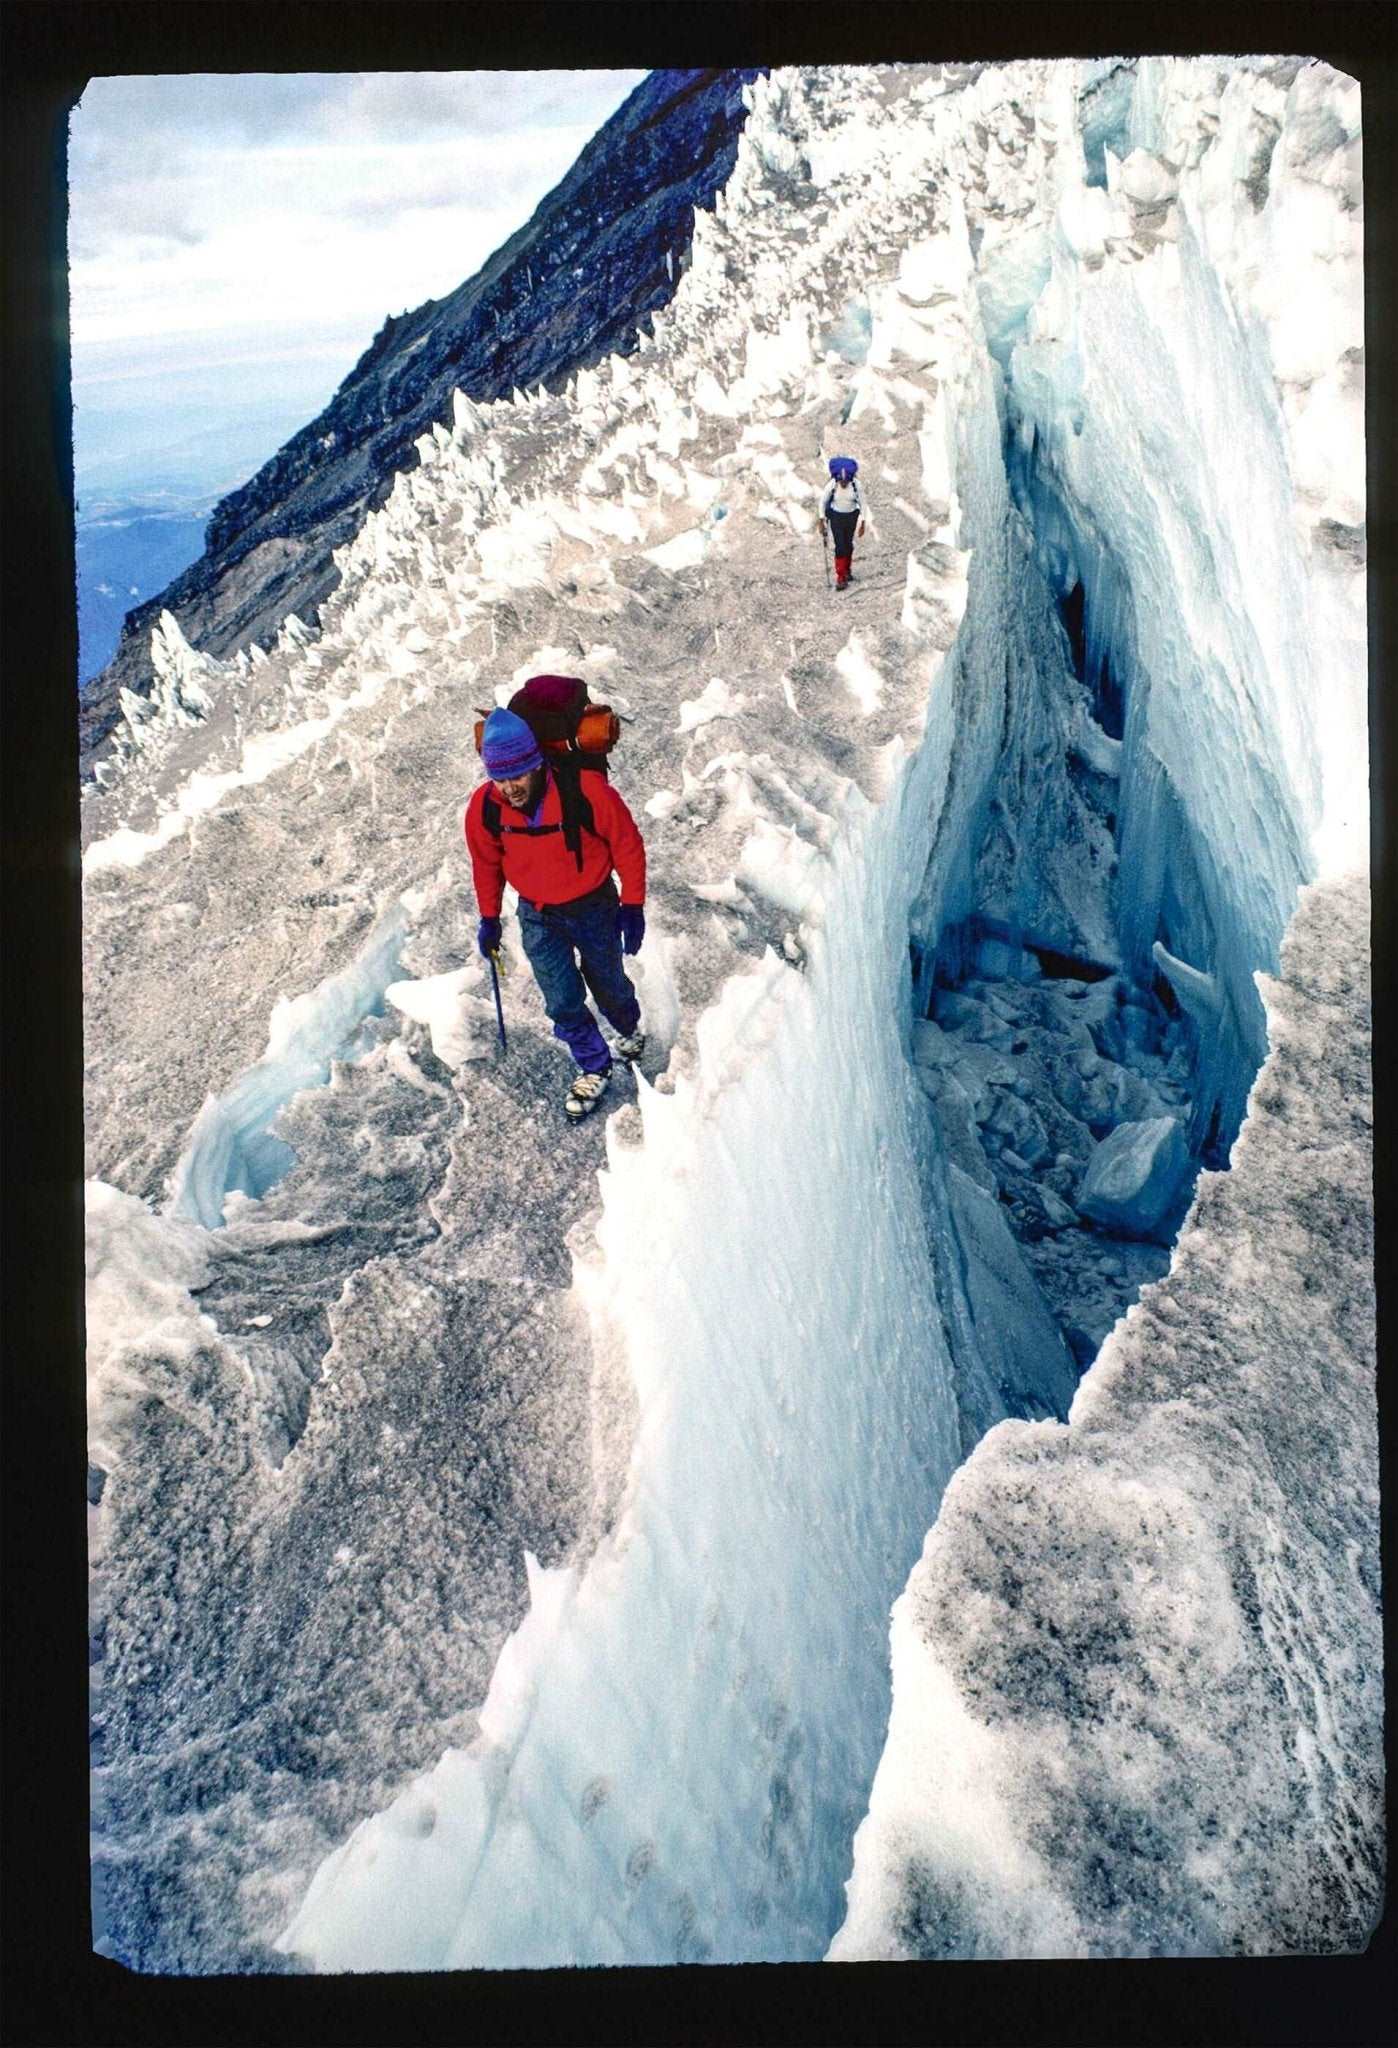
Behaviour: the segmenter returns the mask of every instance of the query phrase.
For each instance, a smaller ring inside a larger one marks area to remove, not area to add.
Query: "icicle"
[[[1222,1003],[1221,993],[1215,976],[1195,968],[1173,955],[1157,940],[1152,947],[1152,955],[1174,991],[1182,1007],[1200,1026],[1218,1021]]]

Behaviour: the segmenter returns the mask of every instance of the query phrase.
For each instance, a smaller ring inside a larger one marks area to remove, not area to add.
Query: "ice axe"
[[[500,973],[502,969],[498,949],[492,949],[488,956],[491,972],[498,1026],[502,1052],[507,1052],[508,1048],[500,987]]]
[[[830,588],[830,575],[828,545],[828,534],[826,520],[822,517],[819,522],[821,535],[826,588]]]

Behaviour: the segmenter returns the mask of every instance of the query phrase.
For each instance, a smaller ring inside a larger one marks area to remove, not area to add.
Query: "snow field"
[[[86,1192],[86,1281],[88,1460],[108,1472],[120,1461],[122,1430],[149,1392],[131,1353],[143,1346],[158,1345],[166,1355],[181,1355],[213,1334],[213,1327],[199,1310],[188,1290],[208,1280],[208,1265],[202,1233],[191,1225],[154,1217],[141,1201],[101,1182],[90,1182]]]
[[[744,756],[714,755],[742,836],[736,871],[801,922],[804,976],[772,953],[729,980],[695,1024],[695,1061],[664,1094],[641,1088],[642,1146],[610,1143],[596,1253],[579,1278],[596,1323],[622,1332],[638,1409],[629,1472],[614,1530],[575,1582],[548,1594],[549,1626],[532,1609],[508,1655],[512,1698],[529,1704],[496,1726],[488,1703],[468,1780],[453,1756],[325,1865],[281,1944],[323,1968],[818,1956],[833,1922],[859,1782],[877,1751],[883,1719],[882,1613],[901,1575],[899,1557],[955,1460],[949,1389],[936,1390],[941,1341],[919,1210],[914,1136],[918,1121],[895,1008],[908,913],[947,764],[930,744],[911,759],[896,738],[879,750],[889,787],[878,810],[846,786],[834,817],[800,806],[825,854],[762,817]],[[920,579],[951,639],[965,597],[964,558],[942,546]],[[453,1815],[450,1929],[438,1850],[420,1851],[410,1818],[424,1806]],[[929,651],[902,686],[916,728],[942,689],[943,656]],[[720,677],[680,710],[684,734],[733,713],[738,701]],[[684,1795],[655,1773],[657,1755],[683,1759]],[[874,673],[856,638],[849,656],[861,678]],[[658,1624],[664,1656],[637,1655]],[[787,1227],[793,1197],[804,1215],[800,1234]]]

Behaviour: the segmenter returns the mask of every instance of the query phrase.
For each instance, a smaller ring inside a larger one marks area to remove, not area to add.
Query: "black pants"
[[[852,555],[855,532],[860,516],[859,512],[841,512],[833,509],[827,514],[832,536],[833,549],[837,562],[841,560],[848,562]]]

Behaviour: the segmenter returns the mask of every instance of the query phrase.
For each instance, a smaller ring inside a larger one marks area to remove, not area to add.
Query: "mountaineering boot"
[[[629,1063],[639,1060],[643,1055],[646,1044],[646,1032],[639,1030],[616,1041],[615,1051],[622,1060]]]
[[[581,1072],[574,1078],[565,1102],[565,1112],[570,1120],[579,1121],[593,1110],[607,1087],[611,1071],[609,1067],[598,1072]]]

